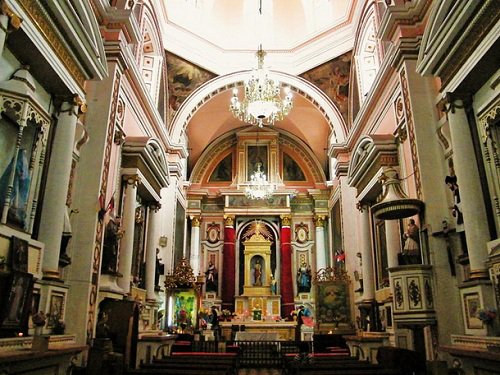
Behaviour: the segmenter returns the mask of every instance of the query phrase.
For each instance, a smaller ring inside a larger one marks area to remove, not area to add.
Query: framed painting
[[[267,145],[251,145],[247,147],[247,181],[251,181],[251,175],[257,170],[257,166],[264,174],[268,175],[268,150]]]
[[[479,293],[469,293],[463,295],[464,301],[466,323],[468,329],[482,329],[483,325],[482,321],[478,317],[478,312],[481,308],[481,304],[480,300]]]
[[[64,294],[60,293],[52,292],[50,300],[50,306],[48,320],[48,327],[55,326],[58,321],[63,319],[64,307]]]
[[[316,284],[317,291],[316,289],[317,302],[316,311],[318,323],[332,323],[334,324],[343,323],[351,323],[348,284],[344,281],[340,280],[330,281],[320,282]]]
[[[24,272],[28,272],[28,256],[29,246],[28,241],[22,239],[14,236],[11,239],[11,260],[12,258],[11,266],[14,271]]]
[[[190,328],[194,327],[196,323],[197,309],[197,298],[194,289],[186,289],[184,290],[177,290],[174,295],[174,318],[173,322],[176,327],[180,328],[184,331],[186,328]]]
[[[7,302],[4,306],[2,318],[1,328],[14,329],[21,331],[27,330],[28,318],[31,308],[31,301],[33,285],[33,275],[28,273],[18,272],[13,272],[11,282],[10,288],[7,299]]]

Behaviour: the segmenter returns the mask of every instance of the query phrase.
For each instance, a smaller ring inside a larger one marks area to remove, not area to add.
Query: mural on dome
[[[167,71],[168,79],[168,110],[169,116],[168,121],[170,122],[185,99],[196,89],[203,84],[216,76],[216,75],[175,55],[166,52]]]
[[[342,55],[302,74],[301,77],[309,81],[314,84],[324,92],[334,103],[340,111],[346,123],[348,119],[348,107],[349,79],[350,69],[352,58],[352,52],[350,51]]]

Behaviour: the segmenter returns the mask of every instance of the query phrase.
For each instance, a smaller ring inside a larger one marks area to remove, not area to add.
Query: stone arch
[[[198,88],[185,100],[175,115],[170,124],[168,130],[172,142],[176,144],[185,144],[185,131],[189,122],[197,110],[214,96],[222,92],[235,87],[241,85],[248,76],[251,71],[241,71],[214,78]],[[347,126],[339,110],[329,98],[318,88],[304,79],[284,73],[272,71],[272,75],[283,84],[290,87],[292,91],[304,97],[319,110],[326,119],[331,129],[330,144],[335,144],[342,143],[346,140],[347,134]]]

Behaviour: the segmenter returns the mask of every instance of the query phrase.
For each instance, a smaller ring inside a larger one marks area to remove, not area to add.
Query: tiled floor
[[[281,370],[277,369],[269,369],[261,368],[257,369],[243,368],[244,369],[239,369],[238,375],[280,375],[282,374]]]

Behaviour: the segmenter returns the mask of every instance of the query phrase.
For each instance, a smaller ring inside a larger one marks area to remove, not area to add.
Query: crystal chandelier
[[[264,57],[266,54],[261,45],[256,54],[258,61],[258,68],[253,70],[250,79],[245,82],[244,92],[245,96],[241,102],[238,96],[238,89],[233,89],[233,94],[230,105],[230,110],[236,118],[249,124],[261,127],[264,125],[274,125],[275,121],[280,121],[289,113],[293,105],[290,87],[284,87],[285,96],[283,100],[280,96],[280,82],[271,79],[269,73],[264,67]]]
[[[247,198],[252,199],[269,199],[273,195],[274,189],[274,185],[268,181],[265,172],[261,171],[262,163],[257,161],[255,172],[250,176],[250,180],[245,190],[245,194]]]

